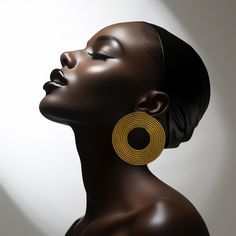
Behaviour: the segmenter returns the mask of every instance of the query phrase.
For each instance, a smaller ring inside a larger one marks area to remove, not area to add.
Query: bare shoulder
[[[163,198],[158,200],[149,206],[141,212],[136,216],[134,222],[131,232],[130,236],[144,236],[142,235],[150,236],[154,236],[158,235],[163,236],[209,236],[207,228],[202,218],[198,212],[192,204],[188,200],[183,197],[178,198],[174,199]]]
[[[75,221],[70,227],[67,231],[65,235],[66,236],[73,236],[74,234],[75,229],[77,224],[79,223],[82,218],[81,216],[80,218]]]

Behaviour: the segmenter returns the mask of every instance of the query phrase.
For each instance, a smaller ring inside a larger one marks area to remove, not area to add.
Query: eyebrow
[[[104,41],[108,40],[115,41],[119,45],[123,52],[125,52],[125,50],[121,42],[116,37],[108,35],[101,35],[103,36],[99,36],[96,40],[97,41]]]

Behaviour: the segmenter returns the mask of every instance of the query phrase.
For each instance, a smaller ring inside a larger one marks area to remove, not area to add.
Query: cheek
[[[70,88],[70,93],[68,93],[76,106],[76,103],[78,107],[85,106],[90,107],[97,110],[101,109],[112,109],[115,105],[117,110],[120,106],[128,105],[132,100],[132,98],[135,94],[135,88],[137,87],[134,80],[128,72],[124,69],[124,65],[118,61],[104,62],[98,62],[91,66],[84,66],[79,67],[76,73],[78,76],[72,80],[70,86],[68,86],[68,91]]]

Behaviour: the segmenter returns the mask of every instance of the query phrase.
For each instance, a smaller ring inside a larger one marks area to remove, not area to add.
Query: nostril
[[[62,58],[61,61],[61,63],[63,67],[68,65],[68,60],[66,58]]]
[[[63,67],[67,66],[68,68],[72,68],[76,65],[76,61],[72,54],[73,53],[67,52],[65,52],[61,54],[60,59],[61,63]]]

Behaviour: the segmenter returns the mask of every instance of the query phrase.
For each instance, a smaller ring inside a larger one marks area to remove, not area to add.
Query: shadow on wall
[[[47,236],[39,230],[24,214],[16,205],[4,190],[4,189],[0,187],[0,193],[1,209],[0,214],[1,224],[0,235],[3,236],[12,236],[16,234],[17,231],[17,236]]]

